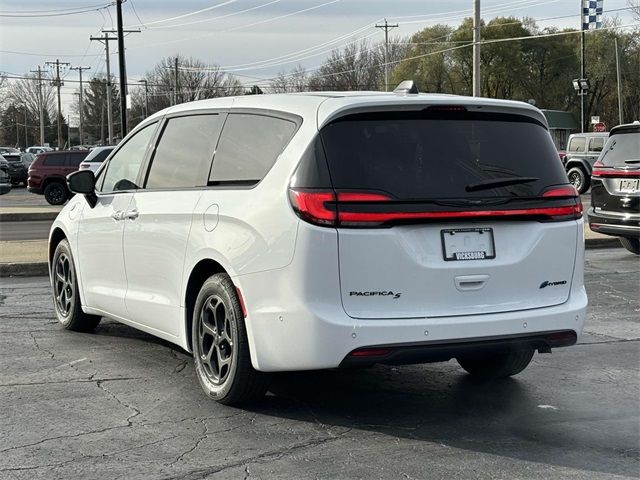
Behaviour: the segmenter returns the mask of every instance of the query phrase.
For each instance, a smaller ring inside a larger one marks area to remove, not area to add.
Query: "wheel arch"
[[[590,164],[586,161],[582,159],[577,159],[568,159],[565,165],[565,170],[568,172],[571,168],[578,167],[582,168],[588,176],[590,176],[592,169]]]
[[[191,270],[186,285],[184,296],[185,316],[184,320],[185,334],[185,344],[190,352],[192,349],[191,331],[193,320],[193,314],[196,300],[201,287],[208,278],[213,275],[219,273],[223,273],[230,274],[220,263],[210,258],[204,258],[197,262]]]

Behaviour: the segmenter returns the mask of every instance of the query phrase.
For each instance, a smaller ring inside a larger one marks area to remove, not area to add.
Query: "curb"
[[[48,276],[49,274],[47,262],[22,262],[18,263],[0,263],[0,277],[19,277],[42,276]]]
[[[21,262],[19,263],[0,263],[0,277],[18,277],[41,276],[49,276],[48,262]],[[623,248],[616,237],[605,238],[585,239],[585,249]]]
[[[59,212],[22,212],[10,213],[4,212],[6,213],[0,213],[0,222],[7,222],[30,221],[53,221],[58,216]]]

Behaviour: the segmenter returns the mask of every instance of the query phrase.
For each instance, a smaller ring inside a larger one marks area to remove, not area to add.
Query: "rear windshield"
[[[640,159],[640,132],[621,132],[610,137],[601,155],[600,160],[605,166],[623,167],[626,166],[638,166]]]
[[[102,163],[112,151],[112,149],[106,149],[98,152],[93,155],[94,156],[89,155],[90,158],[86,158],[85,161],[90,162]]]
[[[384,192],[398,199],[408,200],[450,198],[520,197],[537,196],[548,186],[567,183],[566,175],[548,132],[543,125],[528,117],[518,115],[462,112],[423,112],[357,114],[343,117],[323,128],[321,133],[333,185],[337,190],[352,189]],[[526,182],[516,185],[477,189],[470,186],[514,177],[528,177]]]

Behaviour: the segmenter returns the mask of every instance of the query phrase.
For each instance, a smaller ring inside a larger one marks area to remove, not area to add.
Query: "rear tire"
[[[244,317],[241,306],[237,296],[235,286],[228,275],[220,273],[212,276],[203,284],[195,302],[192,325],[192,347],[196,374],[203,389],[208,396],[220,403],[228,405],[236,405],[249,403],[263,397],[269,387],[270,375],[257,371],[252,367]]]
[[[620,237],[620,241],[623,247],[628,250],[628,251],[637,255],[640,255],[640,239],[636,238],[624,237]]]
[[[465,356],[457,358],[458,364],[472,376],[485,379],[493,379],[509,377],[517,374],[521,372],[529,365],[534,353],[534,349],[518,349],[499,352]]]
[[[590,179],[584,169],[580,167],[572,167],[567,173],[568,178],[570,183],[575,187],[579,194],[585,193],[588,189],[590,185]]]
[[[68,197],[68,193],[66,187],[61,183],[57,181],[48,184],[45,188],[43,193],[46,200],[49,204],[54,205],[60,205],[64,204]]]
[[[51,268],[51,275],[53,290],[53,300],[57,318],[64,328],[72,331],[89,332],[94,330],[101,320],[100,316],[91,315],[87,314],[82,311],[74,262],[70,247],[66,238],[58,244],[55,251]]]

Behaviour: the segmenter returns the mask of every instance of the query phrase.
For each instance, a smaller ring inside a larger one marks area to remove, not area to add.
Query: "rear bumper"
[[[596,212],[592,206],[587,213],[589,226],[592,231],[608,235],[628,237],[640,237],[640,215],[619,214],[604,212]]]
[[[448,361],[452,358],[467,355],[474,355],[499,351],[530,348],[545,351],[555,348],[574,345],[577,341],[577,333],[571,329],[563,331],[542,332],[524,335],[512,335],[474,339],[467,339],[455,341],[436,341],[405,345],[380,345],[357,349],[351,352],[341,363],[340,367],[364,366],[378,363],[390,365],[396,365]]]

